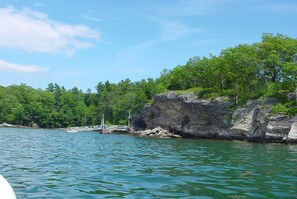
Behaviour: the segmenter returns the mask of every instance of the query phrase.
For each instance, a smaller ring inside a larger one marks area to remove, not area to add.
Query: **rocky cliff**
[[[233,108],[233,103],[227,98],[221,97],[214,100],[205,100],[199,99],[192,93],[187,93],[182,95],[178,95],[172,92],[157,95],[154,99],[153,104],[146,106],[136,118],[134,118],[133,125],[136,130],[152,129],[156,127],[160,127],[167,130],[172,133],[180,135],[184,137],[209,138],[216,139],[245,140],[259,142],[297,142],[297,117],[289,117],[282,115],[275,115],[271,114],[271,107],[276,104],[277,100],[269,98],[262,98],[257,100],[249,101],[244,107]]]

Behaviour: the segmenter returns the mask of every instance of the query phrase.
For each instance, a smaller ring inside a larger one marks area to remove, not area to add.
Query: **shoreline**
[[[220,136],[214,137],[210,137],[190,136],[180,135],[168,132],[168,131],[161,128],[163,132],[164,131],[169,133],[164,133],[166,134],[156,132],[156,130],[155,129],[159,129],[161,127],[155,127],[157,128],[153,129],[148,129],[137,131],[131,131],[127,133],[126,134],[138,137],[153,138],[157,138],[162,139],[166,138],[166,139],[170,138],[171,139],[180,139],[199,140],[205,140],[218,141],[237,142],[249,143],[264,144],[281,144],[288,145],[292,144],[295,145],[297,144],[297,140],[284,140],[282,139],[277,141],[273,140],[265,140],[247,139],[231,137],[218,137]]]
[[[182,139],[203,140],[223,141],[240,142],[254,143],[265,144],[283,144],[288,145],[292,144],[295,145],[297,144],[297,140],[288,140],[284,139],[274,140],[267,140],[259,139],[261,140],[254,139],[242,138],[230,136],[231,137],[225,136],[221,137],[219,136],[211,137],[207,137],[195,136],[181,133],[179,134],[173,133],[159,126],[152,129],[137,130],[131,129],[124,133],[122,131],[121,134],[131,135],[132,136],[149,138],[168,139]],[[33,127],[18,125],[14,125],[6,123],[2,123],[1,125],[0,123],[0,128],[17,128],[47,130],[59,130],[66,131],[67,128],[47,128]]]
[[[1,127],[4,128],[26,128],[39,129],[39,127],[32,127],[19,125],[15,125],[6,123],[1,123],[0,125],[0,129]]]

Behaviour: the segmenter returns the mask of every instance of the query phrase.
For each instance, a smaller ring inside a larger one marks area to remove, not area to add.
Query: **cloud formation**
[[[33,10],[29,8],[24,8],[21,10],[14,9],[13,7],[9,7],[5,8],[0,8],[0,49],[16,49],[28,52],[48,53],[55,54],[65,54],[69,56],[73,55],[77,50],[89,48],[93,46],[94,42],[100,40],[100,33],[85,25],[70,25],[49,19],[48,15],[44,13]]]
[[[180,38],[185,37],[192,34],[200,33],[202,30],[201,28],[191,27],[189,27],[184,24],[177,21],[169,20],[163,20],[158,22],[161,28],[162,34],[161,39],[164,40],[175,40]]]
[[[11,63],[1,60],[0,61],[0,72],[4,72],[21,73],[35,73],[48,71],[50,69],[47,67],[41,67],[33,65],[22,65]]]
[[[91,10],[89,10],[89,11],[81,15],[81,17],[89,21],[99,22],[102,21],[100,18],[96,17],[96,12]]]

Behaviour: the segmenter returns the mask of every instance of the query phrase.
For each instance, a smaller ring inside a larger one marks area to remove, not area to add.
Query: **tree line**
[[[283,104],[277,107],[277,111],[281,112],[285,110],[297,113],[295,102],[284,97],[286,93],[293,92],[297,85],[297,40],[280,34],[275,35],[269,34],[263,34],[261,42],[252,44],[243,44],[222,50],[218,56],[210,55],[206,57],[193,57],[184,65],[178,66],[171,70],[163,69],[159,78],[154,79],[150,78],[136,82],[126,79],[118,83],[98,82],[95,93],[89,89],[84,93],[76,87],[69,90],[55,83],[50,83],[45,90],[33,88],[25,84],[13,85],[6,87],[0,86],[0,122],[29,126],[38,126],[44,128],[58,128],[62,127],[100,124],[103,113],[107,123],[120,124],[127,124],[129,111],[136,114],[147,104],[151,103],[154,95],[170,90],[184,90],[193,91],[201,98],[213,98],[224,95],[233,99],[235,105],[244,103],[249,99],[257,98],[264,95],[277,97],[282,99]]]
[[[121,81],[117,84],[106,81],[105,83],[99,82],[96,87],[96,92],[91,92],[90,88],[84,93],[76,87],[69,90],[55,83],[50,83],[45,90],[35,89],[25,84],[17,85],[13,85],[6,87],[0,86],[0,123],[6,122],[7,123],[28,126],[36,126],[44,128],[58,128],[72,126],[99,125],[103,114],[105,115],[106,123],[121,124],[127,124],[129,111],[136,113],[140,111],[144,105],[151,102],[154,95],[160,91],[156,90],[156,81],[152,79],[143,80],[138,82],[132,82],[128,79]]]

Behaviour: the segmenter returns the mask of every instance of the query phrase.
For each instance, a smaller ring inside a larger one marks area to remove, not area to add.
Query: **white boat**
[[[66,130],[66,132],[73,133],[77,133],[77,131],[75,130]]]
[[[12,188],[6,179],[1,175],[0,176],[0,199],[16,199],[16,196]]]

